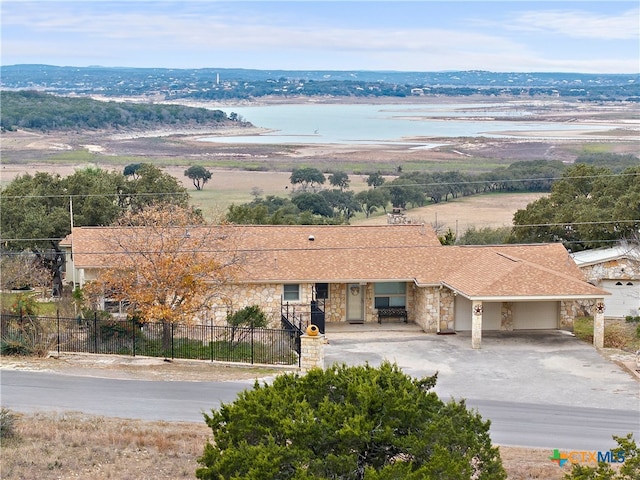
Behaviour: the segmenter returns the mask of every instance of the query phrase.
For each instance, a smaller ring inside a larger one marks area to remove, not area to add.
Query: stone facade
[[[513,302],[502,302],[501,307],[501,322],[500,329],[504,331],[511,331],[514,329],[513,320]]]
[[[438,286],[433,286],[429,287],[416,287],[414,293],[414,302],[415,308],[410,313],[410,318],[426,332],[435,332],[454,329],[454,295],[452,291],[446,288]]]
[[[595,307],[596,300],[583,300],[579,301],[564,301],[560,302],[560,328],[563,329],[572,330],[573,328],[575,318],[593,316],[593,311]]]
[[[624,257],[597,264],[582,266],[581,269],[588,281],[598,286],[602,280],[610,279],[615,280],[640,280],[640,261],[632,258],[625,258]]]

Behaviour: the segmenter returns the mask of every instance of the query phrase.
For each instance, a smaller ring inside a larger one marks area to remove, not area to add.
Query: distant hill
[[[110,67],[67,67],[44,65],[12,65],[0,67],[0,89],[33,89],[62,94],[76,94],[114,96],[145,96],[164,99],[193,98],[217,100],[258,98],[262,96],[337,96],[370,97],[447,96],[483,95],[492,97],[505,96],[548,96],[578,98],[588,100],[615,100],[640,101],[640,74],[529,73],[473,71],[424,72],[367,71],[265,70],[212,68],[198,69],[185,69]]]
[[[116,102],[103,102],[84,97],[66,97],[40,92],[26,91],[0,91],[0,99],[2,106],[0,118],[0,125],[3,130],[13,130],[20,128],[44,131],[63,130],[133,129],[142,130],[178,125],[182,127],[205,126],[219,126],[229,123],[238,123],[231,121],[223,111],[189,107],[177,105],[143,104]]]

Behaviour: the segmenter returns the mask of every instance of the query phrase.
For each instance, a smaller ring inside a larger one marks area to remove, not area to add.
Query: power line
[[[616,220],[602,221],[580,222],[565,222],[551,223],[529,224],[507,225],[506,228],[527,228],[546,227],[559,226],[563,227],[585,225],[598,225],[621,224],[632,224],[636,223],[640,224],[640,219],[632,219],[628,220]],[[0,242],[19,242],[42,241],[60,241],[67,237],[54,238],[56,237],[51,237],[49,238],[0,238]],[[88,226],[85,228],[103,228],[107,229],[112,228],[117,228],[121,229],[123,227],[98,227]],[[234,225],[233,228],[236,228],[243,225]],[[84,228],[81,226],[77,226],[74,228]],[[203,228],[212,228],[210,227],[200,227]],[[303,248],[302,250],[308,250]]]
[[[523,182],[547,181],[570,180],[617,177],[636,176],[640,176],[640,173],[618,173],[616,174],[610,174],[564,177],[540,177],[517,179],[492,179],[476,180],[449,182],[439,182],[419,183],[401,184],[386,182],[381,185],[374,187],[377,188],[381,188],[427,186],[440,186],[484,184],[518,183]]]
[[[79,198],[102,197],[142,197],[149,196],[147,197],[156,196],[179,196],[188,195],[188,192],[170,192],[148,193],[134,193],[118,192],[116,193],[103,193],[81,194],[59,194],[37,195],[2,195],[0,198],[14,199],[39,198]]]

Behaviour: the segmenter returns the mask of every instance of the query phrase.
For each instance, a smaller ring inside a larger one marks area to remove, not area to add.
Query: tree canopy
[[[212,174],[210,171],[199,165],[194,165],[185,170],[184,175],[191,179],[195,187],[199,192],[203,188],[206,183],[212,178]]]
[[[68,177],[42,172],[19,176],[0,191],[0,227],[3,238],[3,249],[14,252],[32,251],[52,273],[54,289],[58,291],[62,288],[61,280],[62,252],[59,246],[60,241],[70,233],[72,225],[77,226],[106,226],[111,224],[125,211],[139,211],[154,204],[175,205],[186,208],[189,198],[185,188],[178,184],[176,179],[150,164],[142,164],[137,170],[136,176],[132,178],[116,172],[110,172],[94,167],[80,169]]]
[[[610,450],[611,454],[611,458],[615,459],[616,467],[612,467],[610,462],[603,461],[599,461],[597,466],[585,465],[578,463],[572,464],[571,471],[563,476],[563,480],[637,480],[640,476],[640,449],[633,438],[633,434],[627,434],[625,437],[613,436],[618,446]]]
[[[302,168],[294,169],[290,177],[290,180],[293,185],[299,185],[302,191],[306,192],[314,188],[316,184],[321,185],[325,183],[326,179],[323,173],[318,169],[311,167],[304,167]]]
[[[323,197],[319,197],[317,206],[314,201],[315,197],[311,197],[309,204],[310,210],[302,210],[289,198],[270,195],[265,198],[256,198],[251,202],[239,205],[233,204],[229,206],[226,216],[226,221],[236,224],[304,225],[337,224],[342,223],[342,217],[336,218],[332,216],[332,210]],[[319,205],[324,214],[330,214],[325,216],[312,212]],[[303,201],[305,197],[298,199],[303,207]],[[319,195],[309,193],[301,195]]]
[[[205,416],[206,423],[212,429],[213,439],[206,444],[196,476],[201,479],[342,479],[461,479],[498,480],[506,478],[497,448],[492,446],[489,434],[490,421],[484,421],[478,413],[468,410],[464,402],[442,402],[432,390],[436,382],[436,376],[415,380],[387,361],[377,368],[368,365],[351,367],[335,364],[326,370],[314,369],[302,376],[296,373],[279,375],[271,384],[255,384],[253,390],[245,390],[232,404],[225,404]]]
[[[337,187],[341,190],[347,189],[349,187],[350,181],[349,177],[347,173],[340,171],[338,171],[331,174],[328,178],[329,182],[332,186]]]
[[[33,91],[2,91],[0,95],[2,100],[2,116],[0,123],[3,130],[14,130],[18,128],[32,129],[44,131],[74,129],[138,128],[152,128],[162,125],[217,125],[229,120],[223,111],[177,105],[153,104],[139,104],[109,101],[109,102],[98,101],[87,97],[66,97]]]
[[[239,261],[233,253],[233,240],[223,227],[206,227],[200,223],[201,218],[188,209],[170,206],[154,206],[139,212],[129,212],[119,219],[115,228],[105,231],[104,241],[114,258],[110,263],[115,266],[101,270],[96,281],[87,285],[86,289],[93,298],[107,296],[111,299],[126,302],[132,314],[142,321],[160,321],[169,323],[189,320],[207,308],[212,295],[220,292],[215,288],[229,283],[233,277]],[[225,251],[224,259],[215,257],[215,251]]]
[[[515,243],[562,242],[573,251],[601,247],[625,238],[630,239],[636,238],[640,227],[640,166],[629,168],[618,174],[613,174],[609,169],[582,164],[576,164],[568,169],[559,180],[555,182],[550,195],[531,203],[524,209],[518,210],[514,216],[514,227],[508,242]]]

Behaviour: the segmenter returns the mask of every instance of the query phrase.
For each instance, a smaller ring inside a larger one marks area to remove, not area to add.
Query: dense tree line
[[[2,107],[0,125],[3,130],[14,130],[18,128],[31,129],[43,131],[75,129],[146,129],[169,125],[191,126],[198,125],[217,125],[230,121],[224,111],[173,105],[151,104],[139,104],[116,102],[103,102],[84,97],[64,97],[33,91],[23,91],[17,92],[1,91],[0,96]]]
[[[637,85],[601,86],[586,88],[511,86],[496,87],[476,86],[437,86],[421,84],[397,84],[381,82],[345,81],[311,81],[304,82],[298,81],[293,82],[255,81],[250,84],[243,82],[233,82],[223,85],[218,85],[198,90],[188,89],[166,93],[168,98],[195,98],[204,100],[247,99],[269,96],[291,97],[300,96],[321,96],[365,98],[372,97],[393,97],[430,96],[468,97],[472,96],[495,97],[553,97],[584,98],[588,100],[610,101],[640,101],[640,90]]]
[[[162,96],[167,99],[184,97],[214,99],[230,99],[257,98],[267,95],[288,97],[293,95],[367,97],[407,97],[413,95],[463,97],[474,95],[493,97],[551,96],[598,101],[617,100],[640,101],[640,77],[636,74],[605,74],[521,72],[457,71],[434,72],[267,70],[210,68],[196,69],[81,67],[62,67],[46,65],[12,65],[0,67],[2,88],[21,89],[36,89],[61,93],[98,94],[109,96]]]

